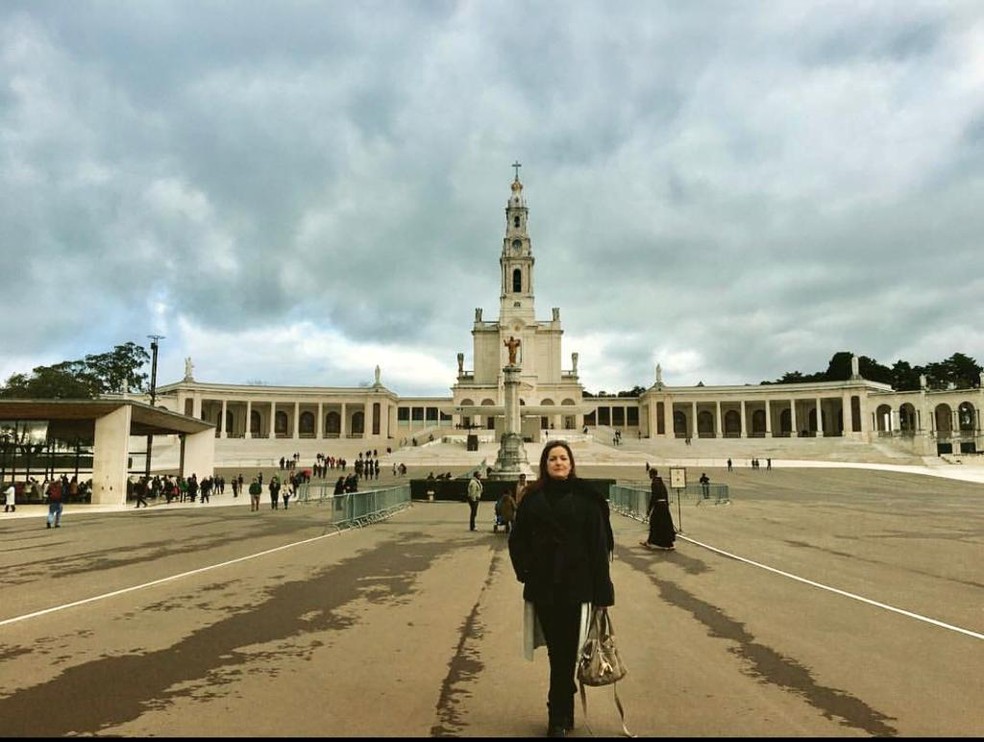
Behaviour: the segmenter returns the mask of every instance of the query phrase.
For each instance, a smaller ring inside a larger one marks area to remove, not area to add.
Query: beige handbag
[[[576,676],[580,684],[580,691],[583,713],[587,717],[585,686],[597,686],[612,685],[616,706],[621,716],[623,733],[628,737],[632,737],[625,724],[624,711],[615,686],[626,674],[627,670],[617,650],[613,626],[607,606],[593,610],[586,638],[579,653]]]

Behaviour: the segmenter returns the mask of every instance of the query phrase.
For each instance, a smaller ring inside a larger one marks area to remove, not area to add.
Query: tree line
[[[980,375],[984,368],[974,359],[962,353],[955,353],[947,359],[922,365],[911,365],[908,361],[898,360],[890,367],[879,363],[874,359],[862,355],[858,357],[859,374],[865,379],[888,384],[897,391],[918,391],[921,387],[921,377],[925,377],[926,388],[936,390],[976,388],[980,386]],[[764,381],[760,384],[782,384],[824,381],[844,381],[850,379],[852,352],[842,351],[833,355],[825,371],[808,374],[797,372],[788,372],[774,382]]]
[[[105,353],[88,355],[80,360],[66,361],[50,366],[37,366],[29,374],[19,373],[11,375],[0,389],[0,399],[94,399],[106,394],[140,393],[148,391],[148,373],[141,370],[151,361],[146,348],[129,341]],[[921,389],[920,378],[925,377],[927,388],[937,390],[953,388],[975,388],[980,386],[980,375],[984,369],[976,360],[962,353],[954,353],[948,359],[924,365],[914,365],[902,360],[896,361],[890,368],[864,355],[858,357],[860,375],[866,379],[891,385],[896,391],[915,391]],[[787,372],[776,381],[761,381],[761,385],[806,383],[822,381],[847,381],[851,375],[851,351],[840,351],[831,357],[826,370],[808,374],[797,371]],[[595,395],[585,390],[584,397],[638,397],[647,390],[637,385],[631,389],[612,394],[601,391]]]
[[[50,366],[37,366],[29,374],[17,373],[11,375],[0,389],[0,399],[95,399],[104,394],[140,393],[148,390],[148,374],[141,370],[150,360],[149,354],[143,347],[132,342],[127,342],[106,353],[86,355],[83,359],[66,361]]]
[[[862,355],[858,357],[859,374],[867,380],[889,384],[895,391],[918,391],[921,387],[921,377],[925,377],[927,389],[938,390],[976,388],[980,386],[980,375],[984,368],[974,359],[962,353],[955,353],[947,359],[922,365],[914,365],[902,360],[896,361],[891,367],[878,363],[875,359]],[[790,371],[774,381],[762,381],[759,385],[805,383],[831,381],[845,381],[850,379],[852,352],[842,350],[832,356],[825,371],[810,373]],[[584,398],[605,397],[638,397],[647,390],[639,385],[613,395],[602,391],[596,394],[585,391]],[[702,381],[696,386],[704,386]]]

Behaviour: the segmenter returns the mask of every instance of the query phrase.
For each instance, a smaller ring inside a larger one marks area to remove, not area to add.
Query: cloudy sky
[[[197,381],[344,386],[371,382],[378,363],[384,384],[401,395],[448,395],[461,351],[472,366],[471,324],[478,306],[489,320],[498,316],[500,255],[513,160],[521,161],[536,267],[537,317],[561,307],[564,367],[576,350],[585,389],[610,392],[653,384],[656,363],[670,385],[753,383],[822,370],[835,352],[847,350],[886,363],[929,364],[961,351],[984,363],[984,2],[807,2],[532,2],[155,1],[3,1],[0,13],[0,378],[162,334],[158,384],[178,381],[190,356]]]

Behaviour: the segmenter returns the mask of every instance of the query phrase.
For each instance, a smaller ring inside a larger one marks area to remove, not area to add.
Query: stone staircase
[[[644,467],[645,464],[721,467],[731,458],[735,466],[747,466],[752,458],[772,460],[943,466],[950,465],[938,457],[922,457],[894,447],[889,442],[863,443],[843,438],[693,439],[689,445],[682,439],[641,439],[625,436],[617,447],[612,442],[612,430],[598,429],[585,436],[579,431],[551,431],[550,438],[568,439],[579,463]],[[460,431],[435,430],[433,442],[425,430],[417,433],[418,446],[400,444],[400,440],[346,439],[251,439],[217,439],[215,451],[216,467],[276,467],[281,456],[289,457],[298,452],[301,467],[313,464],[318,453],[355,460],[359,453],[375,449],[383,467],[401,463],[414,468],[433,468],[435,472],[455,468],[494,464],[499,449],[491,431],[479,431],[480,441],[478,451],[467,451]],[[177,467],[179,450],[176,438],[157,441],[154,447],[154,468]],[[543,445],[543,441],[524,444],[531,467],[535,469]]]

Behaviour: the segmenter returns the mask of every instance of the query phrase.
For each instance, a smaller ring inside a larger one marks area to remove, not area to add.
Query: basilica
[[[384,448],[413,440],[481,435],[493,440],[502,435],[505,415],[504,368],[508,365],[520,368],[519,400],[522,438],[535,442],[557,434],[619,435],[638,439],[753,438],[845,438],[866,444],[885,439],[913,454],[974,453],[983,450],[981,409],[984,404],[984,383],[973,389],[895,391],[888,385],[861,378],[855,357],[850,378],[844,381],[789,384],[709,386],[670,386],[663,383],[659,366],[645,391],[637,397],[586,397],[578,376],[578,353],[570,353],[568,364],[562,352],[561,308],[552,307],[549,318],[538,320],[535,303],[535,257],[528,225],[528,210],[517,168],[505,209],[505,231],[499,256],[500,297],[497,317],[486,319],[482,308],[474,309],[471,356],[457,354],[457,374],[448,397],[403,397],[383,384],[378,366],[373,385],[359,388],[222,384],[195,381],[189,359],[183,380],[157,389],[157,405],[213,424],[218,439],[283,439],[287,441],[334,439],[363,439],[369,447]]]

